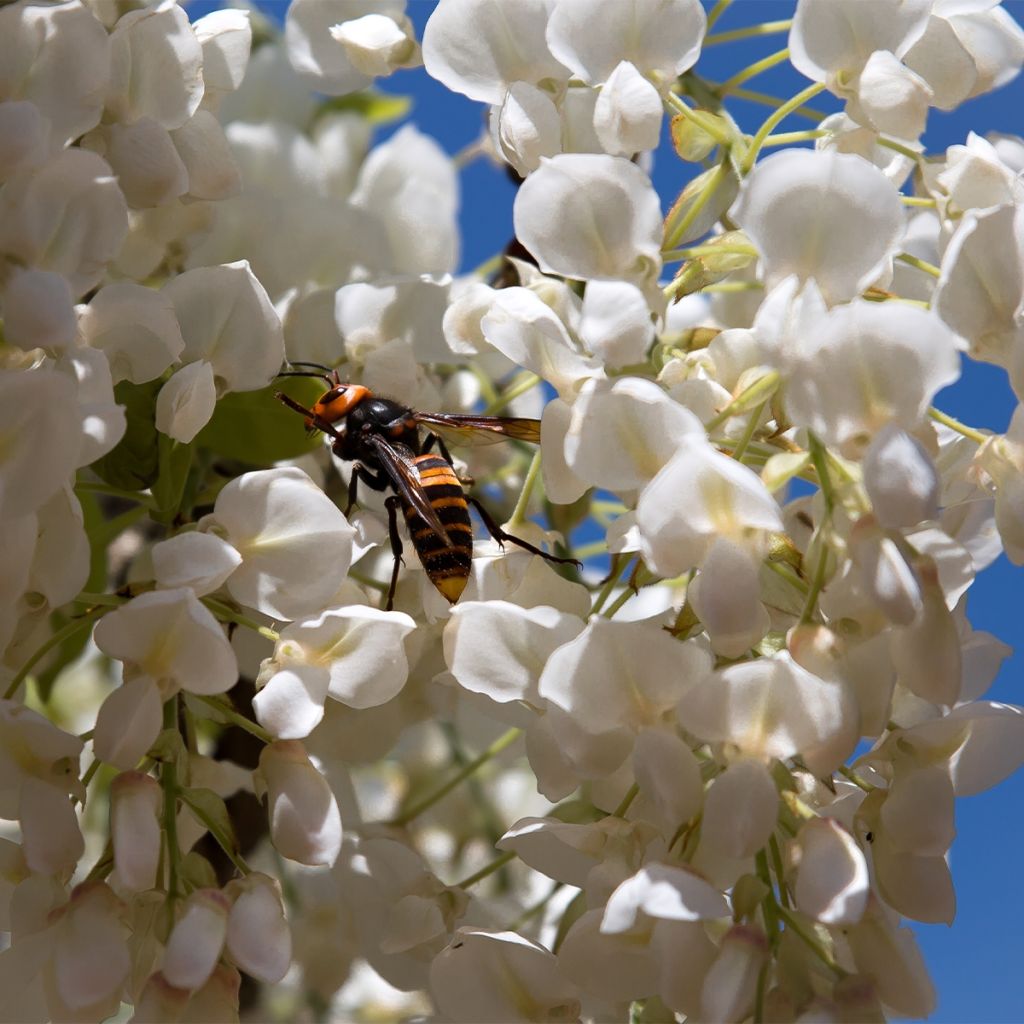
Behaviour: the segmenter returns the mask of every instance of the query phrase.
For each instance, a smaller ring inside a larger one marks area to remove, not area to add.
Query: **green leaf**
[[[144,490],[152,485],[159,473],[158,435],[154,424],[156,396],[163,384],[161,379],[138,385],[124,380],[114,387],[115,402],[125,407],[127,425],[124,437],[109,453],[93,463],[92,468],[103,481],[122,490],[133,491]]]
[[[238,855],[239,846],[225,801],[213,791],[207,788],[182,788],[179,792],[179,796],[208,830],[220,846],[230,855]]]
[[[379,92],[375,90],[365,90],[344,96],[331,98],[323,102],[317,110],[314,117],[314,121],[326,115],[339,112],[352,112],[360,115],[374,125],[383,125],[399,120],[407,115],[413,104],[412,97]]]
[[[193,850],[188,853],[183,860],[180,869],[181,875],[188,887],[192,889],[207,888],[219,888],[216,873],[207,859]]]
[[[306,432],[302,417],[275,398],[275,391],[282,391],[307,407],[315,402],[326,389],[323,381],[311,378],[286,378],[267,388],[256,391],[228,394],[218,402],[212,419],[197,437],[196,443],[220,456],[259,466],[297,457],[314,450],[323,443],[319,434],[311,436]]]

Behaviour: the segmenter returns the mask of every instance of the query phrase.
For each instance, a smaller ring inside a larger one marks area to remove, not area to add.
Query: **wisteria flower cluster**
[[[926,119],[1012,81],[1024,63],[1024,32],[995,0],[798,0],[791,20],[716,32],[729,0],[438,0],[419,40],[403,0],[292,0],[281,30],[254,10],[223,9],[192,22],[175,0],[20,0],[0,6],[0,923],[0,1017],[12,1021],[428,1018],[439,1021],[860,1021],[929,1015],[936,992],[906,921],[953,922],[954,799],[992,787],[1024,762],[1024,709],[983,699],[1009,647],[967,620],[970,585],[1001,552],[1024,564],[1024,411],[1001,436],[956,421],[933,404],[968,359],[995,365],[1024,400],[1024,139],[972,134],[943,153],[924,152]],[[347,424],[300,417],[274,394],[309,409],[336,368],[340,379],[412,409],[540,419],[540,441],[455,449],[452,468],[508,533],[564,560],[558,565],[513,545],[477,540],[466,592],[449,605],[409,543],[391,583],[394,480],[345,500],[353,464],[335,456]],[[513,245],[477,272],[459,277],[458,166],[491,159],[517,178]],[[482,137],[454,160],[410,122],[374,146],[374,127],[404,116],[406,103],[373,82],[421,64],[434,80],[486,107]],[[786,32],[789,46],[717,83],[700,70],[704,47]],[[664,211],[648,174],[662,133],[671,132],[681,191]],[[788,99],[747,91],[748,80],[787,59],[810,84]],[[746,94],[770,111],[752,135],[739,129],[729,102]],[[823,92],[843,106],[828,117],[808,105]]]

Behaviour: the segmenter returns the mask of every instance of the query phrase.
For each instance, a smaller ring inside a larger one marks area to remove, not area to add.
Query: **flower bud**
[[[872,502],[875,517],[882,526],[891,529],[914,526],[919,522],[937,517],[940,483],[936,469],[926,450],[916,438],[893,424],[889,424],[874,437],[865,454],[863,462],[864,483]]]
[[[200,889],[193,892],[186,900],[181,913],[170,934],[164,953],[162,971],[168,982],[176,987],[192,990],[202,987],[210,977],[221,955],[227,931],[230,904],[226,896],[216,889]]]
[[[278,851],[287,858],[309,865],[333,865],[341,848],[342,825],[337,804],[328,783],[310,761],[301,741],[289,740],[268,744],[260,754],[259,770],[268,798],[271,838]]]
[[[234,962],[248,974],[268,984],[274,984],[282,979],[290,966],[292,950],[291,932],[285,919],[278,882],[266,875],[256,872],[242,878],[231,881],[224,891],[234,901],[228,916],[226,940],[227,949]]]
[[[113,848],[115,869],[123,886],[134,893],[154,888],[160,858],[161,840],[159,813],[161,802],[160,786],[153,777],[139,772],[127,771],[117,776],[111,784],[111,839]]]

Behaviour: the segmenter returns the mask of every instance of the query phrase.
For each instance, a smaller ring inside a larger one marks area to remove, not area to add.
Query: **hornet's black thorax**
[[[420,440],[418,426],[410,408],[388,399],[371,397],[359,402],[344,418],[344,436],[333,445],[334,453],[341,459],[361,462],[369,469],[379,471],[382,467],[373,449],[365,443],[365,438],[372,433],[385,438],[393,445],[403,445],[415,455],[420,454]]]

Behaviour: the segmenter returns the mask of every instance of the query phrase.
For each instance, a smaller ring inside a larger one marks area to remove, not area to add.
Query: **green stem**
[[[440,801],[463,781],[518,740],[524,731],[519,728],[512,728],[502,735],[476,757],[467,763],[448,781],[421,799],[415,802],[405,811],[391,820],[390,824],[397,827],[403,827]]]
[[[601,610],[614,588],[616,584],[621,578],[626,569],[632,563],[632,559],[628,558],[622,563],[622,568],[617,570],[614,566],[618,564],[613,561],[613,567],[610,572],[595,600],[592,607],[591,614],[594,615],[600,614]],[[617,555],[612,557],[616,560],[619,556]]]
[[[96,481],[79,481],[74,485],[74,490],[99,494],[110,496],[135,503],[149,509],[156,509],[156,504],[151,495],[141,492],[130,491]]]
[[[705,36],[703,46],[708,47],[745,39],[772,34],[776,34],[788,31],[792,25],[792,18],[761,23],[756,25]],[[713,23],[709,14],[708,23],[709,30]]]
[[[527,372],[519,377],[507,390],[503,392],[483,410],[485,415],[492,415],[506,408],[512,401],[536,387],[540,382],[540,377],[532,372]]]
[[[769,848],[771,855],[773,868],[778,882],[779,898],[783,907],[788,909],[791,905],[788,888],[785,883],[785,872],[781,854],[781,850],[776,835],[771,835],[769,842]]]
[[[533,456],[519,496],[510,518],[509,525],[517,525],[526,521],[529,503],[541,469],[541,454],[539,448]]]
[[[466,889],[495,873],[519,855],[514,851],[506,851],[489,863],[457,884],[456,888]]]
[[[812,141],[825,136],[830,133],[819,129],[809,129],[807,130],[771,134],[764,139],[762,146],[767,147],[793,144],[808,141]]]
[[[935,199],[926,197],[908,196],[901,195],[900,200],[903,205],[912,207],[935,208],[937,204]]]
[[[93,609],[68,623],[49,637],[30,657],[12,679],[4,694],[4,699],[12,701],[20,687],[35,666],[49,652],[84,629],[90,627],[107,609],[99,607]]]
[[[280,638],[280,633],[233,609],[224,603],[214,598],[204,597],[201,602],[222,622],[228,622],[243,626],[252,630],[269,640],[276,643]]]
[[[372,578],[360,572],[350,569],[348,574],[351,579],[363,586],[368,587],[381,593],[386,593],[390,588],[389,584]]]
[[[714,25],[731,4],[733,0],[716,0],[716,2],[708,14],[705,31],[709,32]],[[707,45],[707,36],[703,42]]]
[[[983,444],[992,436],[967,425],[934,407],[929,407],[928,414],[930,418],[952,429],[963,436],[979,444]]]
[[[175,917],[174,908],[178,895],[178,877],[180,852],[177,834],[177,810],[178,794],[177,763],[172,759],[161,763],[160,771],[160,783],[164,797],[163,821],[168,859],[168,883],[167,898],[169,926],[173,927]],[[164,705],[163,712],[163,729],[178,729],[178,696],[170,698]]]
[[[828,557],[828,549],[823,537],[824,524],[830,521],[835,504],[835,497],[827,464],[827,452],[815,435],[809,434],[809,450],[823,497],[824,505],[823,518],[816,531],[819,548],[818,560],[810,588],[807,593],[800,619],[801,624],[812,622],[819,596],[824,586]]]
[[[804,925],[800,922],[788,908],[777,905],[776,909],[780,918],[785,922],[786,926],[794,932],[815,954],[829,970],[839,977],[843,976],[846,972],[840,967],[813,934],[808,932]]]
[[[825,89],[825,85],[821,83],[814,83],[798,93],[781,106],[765,120],[751,141],[749,149],[743,158],[740,170],[743,175],[748,174],[752,169],[765,139],[769,136],[775,127],[789,114],[793,112],[807,100],[812,98],[820,93]]]
[[[547,894],[525,909],[521,913],[509,926],[507,930],[512,931],[518,931],[529,921],[539,913],[543,911],[557,893],[567,883],[554,882]]]
[[[705,428],[709,433],[718,427],[733,416],[748,410],[754,403],[759,404],[770,398],[779,385],[781,378],[779,372],[773,370],[765,374],[744,390],[714,417],[705,424]]]
[[[624,817],[633,801],[639,793],[638,783],[634,782],[618,805],[612,813],[612,817],[620,818]]]
[[[916,163],[922,160],[923,154],[893,140],[882,137],[877,138],[877,144],[901,154],[911,159]]]
[[[901,253],[896,256],[896,260],[920,270],[936,278],[940,276],[941,272],[940,268],[930,263],[908,253]]]
[[[770,401],[770,396],[754,409],[750,415],[747,425],[733,452],[733,458],[738,462],[743,462],[744,455],[760,422],[762,414]]]
[[[192,697],[215,710],[233,725],[249,733],[267,744],[274,742],[274,737],[270,734],[257,723],[246,717],[227,704],[225,699],[212,696],[193,694]]]
[[[718,90],[720,96],[724,96],[750,79],[789,59],[790,53],[789,48],[784,48],[746,67],[722,83]]]
[[[838,769],[839,773],[865,793],[872,793],[877,787],[866,782],[850,768],[845,765],[840,765]]]
[[[759,91],[743,89],[734,89],[731,95],[735,99],[744,100],[758,105],[777,108],[787,101],[783,98]],[[819,123],[827,117],[827,113],[811,107],[801,106],[790,112],[794,115]],[[713,89],[718,88],[719,83],[705,81],[705,85]]]
[[[725,254],[737,254],[750,256],[755,258],[760,254],[754,245],[737,243],[735,244],[708,244],[663,251],[662,255],[664,263],[706,256],[711,256]]]

